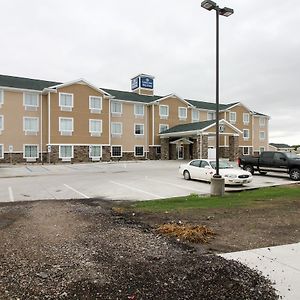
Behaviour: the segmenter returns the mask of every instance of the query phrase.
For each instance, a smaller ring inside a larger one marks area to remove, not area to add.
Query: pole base
[[[224,178],[218,178],[215,177],[211,178],[211,196],[224,196],[225,188],[225,182]]]

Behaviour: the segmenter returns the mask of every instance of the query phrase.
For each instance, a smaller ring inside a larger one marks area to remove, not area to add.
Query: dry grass
[[[216,234],[209,228],[203,225],[195,225],[183,224],[167,223],[169,224],[164,224],[159,226],[156,230],[157,232],[161,234],[165,234],[171,236],[188,241],[194,243],[208,243],[209,239],[213,238]]]

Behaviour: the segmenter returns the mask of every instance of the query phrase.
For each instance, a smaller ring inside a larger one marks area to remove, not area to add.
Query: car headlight
[[[237,178],[237,175],[231,174],[227,174],[229,175],[225,175],[224,177],[233,178]]]

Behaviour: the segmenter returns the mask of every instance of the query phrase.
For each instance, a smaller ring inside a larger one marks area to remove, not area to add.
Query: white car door
[[[193,160],[189,165],[188,170],[192,179],[199,179],[199,175],[200,175],[199,171],[200,167],[199,169],[200,163],[202,161],[198,160]]]
[[[214,170],[207,161],[202,161],[201,166],[202,171],[203,169],[202,173],[203,173],[202,177],[203,179],[201,180],[210,181],[211,181],[211,177],[212,177],[215,171]]]

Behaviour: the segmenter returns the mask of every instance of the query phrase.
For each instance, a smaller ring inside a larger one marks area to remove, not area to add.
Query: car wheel
[[[260,171],[258,172],[262,175],[266,175],[268,173],[265,171]]]
[[[189,171],[185,170],[183,174],[184,175],[184,179],[186,180],[190,180],[191,179]]]
[[[300,170],[298,169],[292,169],[289,174],[291,179],[295,181],[296,181],[300,180]]]
[[[253,166],[249,165],[245,165],[247,166],[244,166],[244,170],[249,172],[253,175],[254,174],[254,170]]]

